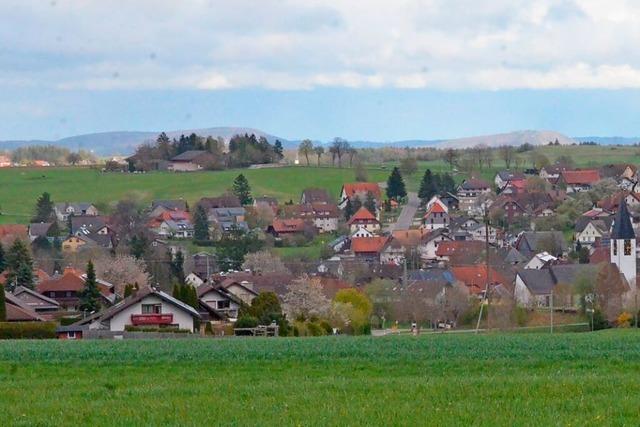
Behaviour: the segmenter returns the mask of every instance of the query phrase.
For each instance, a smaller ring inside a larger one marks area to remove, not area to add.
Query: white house
[[[193,273],[191,273],[185,277],[185,283],[195,287],[197,288],[201,286],[204,282],[198,275],[192,272]]]
[[[557,260],[558,258],[552,255],[545,251],[537,254],[531,258],[531,260],[525,265],[524,269],[535,269],[537,270],[542,268]]]
[[[197,290],[197,292],[201,308],[208,312],[212,312],[216,314],[218,318],[225,318],[234,321],[237,319],[239,310],[242,304],[241,300],[222,286],[217,286],[209,284],[201,286]]]
[[[438,196],[434,196],[426,203],[425,208],[427,211],[431,209],[436,204],[441,206],[444,211],[448,213],[449,209],[449,208],[446,203],[444,203]]]
[[[62,222],[66,221],[70,215],[81,216],[95,216],[99,215],[98,209],[90,203],[82,202],[76,203],[61,203],[55,204],[54,208],[54,212],[58,220]]]
[[[111,331],[124,331],[127,326],[157,328],[171,328],[194,331],[194,322],[201,317],[197,310],[161,290],[151,287],[145,287],[99,315],[90,325],[90,329],[107,329]]]
[[[374,237],[374,234],[370,231],[362,226],[360,226],[352,233],[350,237],[352,238],[367,237]]]

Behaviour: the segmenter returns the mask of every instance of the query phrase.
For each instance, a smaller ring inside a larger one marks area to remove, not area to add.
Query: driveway
[[[404,230],[409,229],[412,225],[414,217],[418,209],[420,202],[417,193],[413,192],[409,192],[407,195],[407,203],[403,207],[401,212],[396,222],[388,226],[387,230],[391,232],[398,230]]]

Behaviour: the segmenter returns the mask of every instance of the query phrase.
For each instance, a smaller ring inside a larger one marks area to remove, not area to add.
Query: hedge
[[[191,331],[187,329],[179,329],[167,327],[141,327],[130,325],[125,325],[125,331],[130,332],[152,332],[159,333],[157,332],[166,333],[191,333]]]
[[[0,339],[49,339],[56,338],[56,324],[53,322],[0,322]]]

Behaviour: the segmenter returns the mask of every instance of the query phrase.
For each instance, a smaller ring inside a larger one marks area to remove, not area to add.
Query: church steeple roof
[[[630,216],[626,203],[623,198],[620,204],[617,212],[614,218],[614,222],[612,227],[611,238],[613,240],[625,239],[626,240],[635,239],[635,233],[631,223]]]

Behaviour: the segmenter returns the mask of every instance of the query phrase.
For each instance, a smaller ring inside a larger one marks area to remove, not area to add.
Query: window
[[[230,301],[228,300],[220,300],[218,301],[217,302],[217,309],[225,309],[230,308]]]
[[[70,339],[76,339],[76,332],[74,331],[68,331],[67,334],[67,338]]]
[[[142,314],[160,314],[162,305],[160,304],[142,304]]]
[[[616,241],[612,241],[613,249],[613,255],[616,256],[617,254],[617,243]]]
[[[624,243],[624,255],[631,255],[631,240],[625,240]]]

